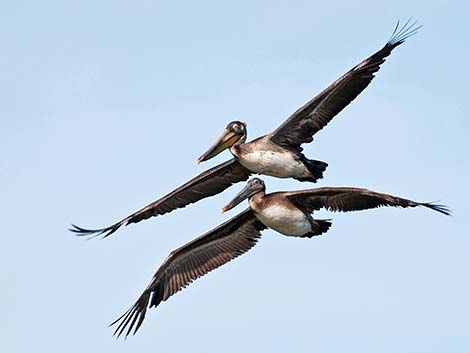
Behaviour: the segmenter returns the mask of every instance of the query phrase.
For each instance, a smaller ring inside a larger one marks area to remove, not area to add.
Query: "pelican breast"
[[[270,202],[261,207],[252,203],[250,199],[250,205],[255,212],[256,217],[265,225],[285,235],[292,236],[300,236],[310,232],[311,230],[311,224],[308,216],[300,210],[291,205],[283,203]]]
[[[298,177],[310,174],[304,164],[294,152],[276,145],[265,137],[264,138],[251,142],[242,146],[239,150],[234,153],[238,157],[239,163],[249,170],[256,173],[282,178]]]

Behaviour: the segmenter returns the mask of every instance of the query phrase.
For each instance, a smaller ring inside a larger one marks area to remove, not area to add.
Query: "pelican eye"
[[[244,132],[244,127],[238,123],[234,123],[236,124],[231,125],[230,130],[236,134],[238,135],[242,135]]]

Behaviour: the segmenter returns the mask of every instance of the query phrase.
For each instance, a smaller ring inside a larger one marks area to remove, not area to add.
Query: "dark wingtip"
[[[125,341],[129,335],[134,336],[140,327],[145,317],[145,312],[140,312],[135,305],[129,309],[129,310],[116,320],[109,325],[109,327],[113,326],[117,323],[117,326],[112,336],[117,339],[123,336]]]
[[[451,210],[447,207],[448,206],[432,203],[423,203],[425,204],[421,204],[424,206],[434,210],[448,216],[451,216],[452,214]]]
[[[392,46],[397,46],[401,44],[408,38],[416,34],[418,30],[422,27],[422,25],[418,25],[418,21],[410,17],[405,23],[404,25],[400,27],[400,21],[398,20],[395,28],[387,44],[387,45]]]
[[[126,321],[128,320],[129,316],[134,308],[133,306],[122,315],[114,321],[107,326],[111,327],[117,324],[118,324],[113,333],[113,337],[117,339],[119,339],[123,332],[126,326]],[[124,337],[124,339],[127,339],[127,333]]]
[[[94,238],[98,236],[103,235],[103,239],[104,238],[110,235],[116,231],[116,230],[121,226],[117,224],[106,228],[96,229],[88,229],[80,227],[74,224],[71,224],[71,228],[67,229],[70,231],[74,233],[78,236],[88,236],[91,238],[89,239]]]
[[[147,308],[150,297],[150,293],[146,290],[132,307],[130,308],[123,314],[109,325],[109,327],[117,325],[113,335],[117,339],[123,335],[125,341],[129,335],[134,336],[141,326],[143,322],[146,315]]]

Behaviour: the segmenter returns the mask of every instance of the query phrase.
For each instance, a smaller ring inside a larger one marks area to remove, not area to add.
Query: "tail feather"
[[[312,238],[313,236],[317,236],[327,232],[331,226],[332,225],[331,220],[331,219],[324,220],[320,219],[312,219],[311,222],[312,227],[312,231],[301,236],[302,237]]]
[[[322,179],[323,177],[323,173],[326,169],[328,165],[326,162],[316,160],[312,160],[305,158],[307,157],[302,156],[302,160],[304,164],[310,173],[311,175],[306,177],[302,177],[296,178],[297,180],[302,181],[308,181],[313,182],[315,183],[318,179]]]

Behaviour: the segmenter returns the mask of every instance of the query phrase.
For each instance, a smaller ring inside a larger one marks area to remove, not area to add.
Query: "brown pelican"
[[[147,308],[155,307],[198,278],[228,262],[251,249],[260,237],[263,229],[270,228],[288,236],[308,238],[327,232],[331,225],[331,220],[315,219],[311,216],[312,212],[324,208],[331,211],[345,212],[376,208],[382,206],[409,207],[423,206],[447,215],[451,212],[444,206],[431,203],[421,203],[389,195],[358,188],[340,188],[330,187],[288,192],[278,192],[265,195],[265,185],[261,179],[252,178],[245,187],[222,211],[227,211],[248,198],[250,208],[202,236],[171,252],[169,256],[156,272],[150,283],[132,307],[110,325],[117,325],[114,334],[119,336],[125,332],[125,336],[136,333],[145,318]]]
[[[395,48],[416,32],[421,27],[409,21],[399,28],[398,22],[390,39],[380,50],[351,69],[322,92],[296,111],[279,127],[273,132],[248,143],[245,143],[247,135],[246,125],[238,121],[230,122],[219,140],[202,156],[197,160],[200,162],[211,158],[227,148],[233,153],[234,158],[204,172],[170,193],[109,227],[98,229],[86,229],[73,225],[71,230],[79,235],[99,235],[108,236],[124,225],[139,222],[150,217],[164,214],[219,193],[235,183],[247,180],[252,173],[256,173],[274,176],[281,178],[294,178],[298,180],[314,182],[321,178],[327,163],[308,159],[302,153],[302,144],[312,142],[314,134],[321,130],[326,125],[367,87],[382,64]]]

